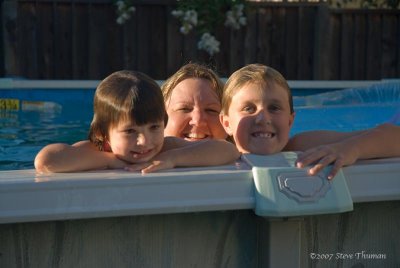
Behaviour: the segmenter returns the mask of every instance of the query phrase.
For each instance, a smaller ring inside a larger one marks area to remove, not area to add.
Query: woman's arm
[[[307,137],[308,141],[304,141],[305,145],[294,147],[294,150],[308,149],[297,158],[297,167],[305,167],[314,164],[314,166],[309,170],[310,174],[316,174],[329,164],[334,164],[328,178],[332,179],[342,166],[350,165],[360,159],[366,159],[392,157],[400,156],[400,127],[395,125],[386,123],[368,130],[348,133],[330,132],[326,132],[320,141],[318,136],[318,132],[313,132],[313,135],[298,135],[297,139]],[[313,149],[309,144],[317,144]],[[297,140],[298,144],[300,140]]]
[[[231,163],[238,159],[240,155],[235,145],[224,140],[209,140],[194,142],[189,142],[179,138],[173,137],[166,137],[165,144],[163,151],[148,163],[138,164],[131,165],[128,169],[131,170],[140,170],[144,173],[153,172],[157,170],[166,169],[177,167],[185,167],[208,166],[222,165]]]
[[[126,166],[126,163],[119,159],[109,152],[101,152],[92,144],[88,141],[82,141],[71,145],[59,143],[47,145],[36,155],[34,163],[36,170],[43,173],[54,172],[72,172],[113,168],[122,168]]]

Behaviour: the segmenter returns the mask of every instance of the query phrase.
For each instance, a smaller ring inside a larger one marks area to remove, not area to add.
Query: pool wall
[[[276,221],[255,216],[251,210],[244,210],[122,217],[12,224],[0,225],[1,252],[0,267],[230,267],[398,267],[400,262],[399,251],[399,243],[400,231],[398,227],[400,208],[400,201],[356,204],[354,211],[350,213],[309,217]],[[333,258],[327,261],[328,254],[333,254]]]
[[[0,242],[0,267],[209,267],[352,267],[358,265],[364,267],[397,267],[400,262],[398,253],[400,246],[398,223],[400,219],[400,189],[399,184],[400,158],[362,161],[343,169],[354,204],[354,210],[350,212],[329,214],[287,217],[259,217],[254,212],[254,188],[251,169],[245,166],[241,169],[229,165],[212,168],[196,168],[150,174],[143,176],[139,174],[116,171],[38,175],[32,170],[10,171],[0,172]],[[325,258],[333,254],[330,260],[316,258]]]

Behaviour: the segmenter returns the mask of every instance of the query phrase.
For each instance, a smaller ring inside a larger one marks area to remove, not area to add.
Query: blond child
[[[303,167],[314,164],[309,170],[310,174],[316,174],[329,164],[334,164],[328,177],[331,180],[342,166],[350,165],[359,159],[400,156],[400,143],[393,143],[400,135],[400,126],[385,124],[364,131],[348,132],[322,131],[313,131],[302,133],[290,138],[289,133],[294,121],[295,116],[291,91],[284,77],[277,71],[270,67],[259,64],[250,64],[238,70],[232,74],[226,83],[222,100],[222,109],[220,120],[227,133],[232,136],[238,149],[242,153],[271,154],[283,151],[305,151],[297,158],[297,167]]]
[[[140,170],[144,173],[181,166],[199,166],[220,165],[232,162],[238,158],[239,154],[234,145],[222,140],[207,140],[196,142],[191,142],[175,137],[164,137],[164,127],[168,121],[161,90],[155,81],[142,73],[124,70],[113,73],[103,80],[97,87],[94,98],[94,114],[89,133],[89,141],[80,141],[73,145],[61,144],[50,144],[43,148],[35,158],[35,167],[38,172],[65,172],[107,169],[115,169],[124,168],[131,171]]]

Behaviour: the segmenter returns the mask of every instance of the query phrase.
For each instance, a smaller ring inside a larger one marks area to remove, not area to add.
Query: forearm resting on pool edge
[[[122,168],[127,164],[115,157],[114,153],[98,151],[88,148],[77,147],[66,144],[57,143],[48,145],[41,150],[35,158],[34,164],[37,171],[46,173],[51,172],[72,172],[113,168]]]
[[[358,159],[383,158],[400,156],[400,144],[399,140],[400,136],[400,126],[395,125],[386,123],[373,128],[360,133],[360,134],[353,137],[349,138],[349,141],[354,141],[355,144],[352,146],[356,146],[358,150]]]

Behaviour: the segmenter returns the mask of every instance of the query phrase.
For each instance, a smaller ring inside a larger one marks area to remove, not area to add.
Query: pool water
[[[77,141],[87,139],[88,132],[92,116],[92,107],[93,91],[62,93],[62,97],[58,96],[50,96],[49,91],[31,96],[24,95],[23,99],[29,97],[30,101],[20,102],[18,109],[4,109],[5,99],[16,98],[11,94],[18,94],[14,92],[1,92],[0,99],[3,99],[3,109],[0,109],[0,170],[28,169],[33,168],[33,160],[38,151],[47,144],[58,142],[71,144]],[[295,109],[296,115],[294,125],[291,131],[291,135],[309,130],[323,129],[327,130],[350,131],[366,129],[391,120],[395,117],[394,123],[400,124],[400,120],[396,119],[396,115],[400,116],[400,96],[391,95],[390,99],[380,100],[375,97],[365,100],[356,100],[352,97],[343,99],[343,95],[347,95],[346,91],[333,92],[294,98]],[[11,107],[12,102],[7,102],[8,108]],[[400,84],[398,91],[400,93]]]
[[[58,142],[71,144],[76,141],[86,139],[91,119],[90,110],[79,107],[62,107],[62,110],[32,111],[4,111],[0,113],[0,170],[24,169],[33,168],[33,160],[38,151],[44,146],[50,143]],[[75,112],[80,110],[80,113]]]

